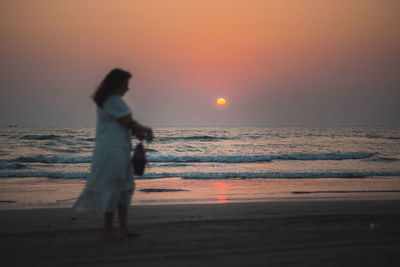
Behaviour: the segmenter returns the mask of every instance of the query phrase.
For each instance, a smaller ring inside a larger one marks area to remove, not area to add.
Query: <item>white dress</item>
[[[92,159],[90,175],[83,191],[74,206],[77,210],[84,211],[114,212],[119,203],[129,205],[134,189],[133,172],[130,159],[131,145],[131,135],[130,130],[121,124],[118,119],[132,113],[130,109],[121,98],[121,96],[113,94],[106,99],[102,108],[97,107],[96,141]]]

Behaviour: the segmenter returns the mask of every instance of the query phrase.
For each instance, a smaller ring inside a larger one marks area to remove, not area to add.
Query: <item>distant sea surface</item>
[[[163,191],[153,186],[166,187],[166,180],[173,188],[165,193],[195,191],[204,185],[203,193],[207,191],[207,185],[218,183],[220,191],[227,187],[234,187],[233,194],[241,187],[251,188],[258,184],[267,191],[266,184],[278,180],[284,192],[303,194],[330,192],[388,192],[397,195],[400,191],[400,127],[207,127],[167,127],[155,129],[155,138],[153,142],[145,145],[150,165],[143,177],[135,177],[139,186],[148,185],[154,180],[150,188],[142,188],[142,193]],[[79,184],[79,191],[89,175],[91,157],[95,141],[95,128],[0,128],[0,203],[8,203],[29,202],[29,197],[18,199],[12,199],[12,193],[24,192],[36,195],[35,186],[41,191],[44,185],[52,185],[57,192],[63,185]],[[338,187],[314,186],[328,181],[342,184],[359,182],[349,187]],[[314,182],[313,190],[301,187],[300,181]],[[74,198],[70,191],[58,199]],[[292,184],[295,179],[297,184],[291,189],[284,185]],[[251,194],[257,192],[248,192],[246,199],[252,199]],[[361,180],[369,181],[368,186],[364,187]],[[138,141],[132,139],[133,145]],[[152,200],[157,199],[153,193]],[[43,199],[43,203],[50,202]]]

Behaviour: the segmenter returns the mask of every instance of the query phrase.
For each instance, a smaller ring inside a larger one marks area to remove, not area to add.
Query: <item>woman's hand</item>
[[[132,132],[132,133],[137,139],[142,140],[145,138],[146,134],[144,131],[134,131],[136,132]]]
[[[151,142],[153,139],[154,138],[152,129],[150,128],[148,128],[148,132],[147,130],[145,138],[147,142]]]
[[[120,118],[118,121],[124,125],[132,131],[132,135],[134,136],[140,140],[146,139],[146,141],[151,142],[153,139],[153,132],[151,128],[142,125],[138,123],[132,119],[131,115],[127,115],[127,116]]]
[[[140,140],[141,140],[145,139],[147,142],[151,142],[153,139],[153,133],[152,129],[148,127],[144,127],[142,131],[137,131],[133,134]]]

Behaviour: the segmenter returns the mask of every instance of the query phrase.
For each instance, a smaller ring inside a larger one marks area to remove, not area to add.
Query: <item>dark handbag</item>
[[[136,175],[140,175],[140,176],[144,174],[145,165],[148,163],[144,147],[142,143],[143,142],[141,142],[136,145],[136,146],[133,153],[132,162],[134,173]]]

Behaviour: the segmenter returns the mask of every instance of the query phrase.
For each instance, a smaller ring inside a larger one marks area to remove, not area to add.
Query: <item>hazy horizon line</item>
[[[216,128],[221,127],[219,128],[252,127],[400,127],[400,124],[268,124],[263,125],[259,124],[248,125],[242,124],[232,125],[234,124],[226,125],[176,125],[170,124],[172,125],[149,125],[150,127],[157,128],[181,128],[179,127],[186,128],[204,128],[209,127]],[[17,126],[4,125],[0,125],[0,128],[15,129],[20,128],[18,129],[25,128],[95,128],[96,126],[95,124],[91,125],[81,125],[77,124],[61,125],[24,125],[12,124]]]

